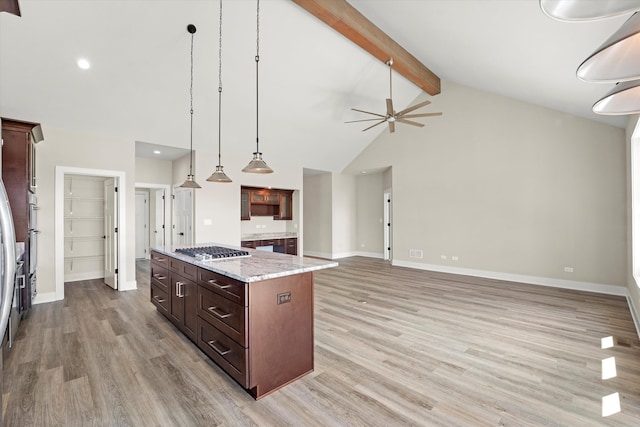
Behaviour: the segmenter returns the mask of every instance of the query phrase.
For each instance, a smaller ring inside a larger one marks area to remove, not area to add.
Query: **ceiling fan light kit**
[[[190,85],[190,156],[189,173],[184,183],[180,185],[180,187],[187,188],[201,188],[199,184],[195,181],[195,177],[193,173],[193,45],[194,35],[196,31],[196,27],[192,24],[187,25],[187,30],[191,35],[191,52],[190,56],[191,60]]]
[[[233,182],[225,173],[221,164],[221,129],[222,87],[222,13],[222,0],[220,0],[219,5],[219,67],[218,106],[219,115],[218,116],[218,163],[215,172],[206,180],[210,182],[227,183]]]
[[[616,86],[592,106],[592,111],[597,114],[606,115],[624,115],[640,113],[640,0],[597,1],[583,0],[539,0],[542,11],[552,18],[564,21],[586,21],[606,18],[634,12],[630,18],[592,54],[579,66],[576,72],[577,78],[585,82],[598,83],[616,83]]]
[[[365,131],[386,122],[390,133],[395,133],[395,123],[400,123],[412,125],[418,127],[424,127],[424,124],[408,119],[413,118],[437,116],[443,115],[441,112],[433,113],[407,114],[417,109],[430,104],[430,101],[425,101],[409,107],[397,113],[393,108],[392,91],[392,73],[393,59],[389,59],[386,63],[389,68],[389,88],[390,96],[386,100],[386,114],[380,114],[354,108],[351,110],[375,116],[375,118],[347,121],[344,123],[352,123],[372,121],[378,122],[362,130]]]
[[[273,171],[262,158],[262,154],[259,149],[259,133],[258,128],[259,120],[258,122],[259,114],[259,92],[258,88],[259,76],[259,22],[259,0],[257,0],[256,36],[256,54],[255,58],[256,66],[256,150],[253,154],[253,158],[246,167],[242,169],[243,172],[264,174],[273,173]]]

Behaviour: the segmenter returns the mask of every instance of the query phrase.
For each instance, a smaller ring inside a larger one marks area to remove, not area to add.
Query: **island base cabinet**
[[[249,391],[256,400],[274,391],[304,375],[313,371],[314,363],[313,306],[313,276],[311,272],[253,283],[249,285],[249,378]]]

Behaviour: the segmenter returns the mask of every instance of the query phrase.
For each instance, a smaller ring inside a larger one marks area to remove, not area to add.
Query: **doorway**
[[[124,171],[115,171],[57,166],[55,172],[55,230],[54,234],[55,240],[55,300],[64,300],[65,244],[65,177],[70,175],[99,177],[113,182],[113,211],[111,220],[113,221],[113,232],[117,233],[116,229],[124,230],[125,224],[124,200],[126,193]],[[128,270],[127,260],[121,256],[125,253],[125,239],[119,239],[114,236],[109,252],[115,276],[113,285],[119,290],[135,289],[135,280],[129,285],[118,279],[125,277]],[[116,192],[116,188],[121,190]]]
[[[177,246],[187,246],[193,244],[193,189],[178,187],[174,187],[173,204],[173,244]]]
[[[391,189],[385,190],[383,195],[384,199],[384,220],[383,224],[384,228],[384,246],[383,250],[384,256],[384,260],[392,261],[392,208]]]
[[[150,242],[150,225],[149,192],[145,191],[136,190],[135,197],[136,202],[135,215],[136,220],[135,225],[135,234],[136,238],[135,242],[135,259],[145,259],[148,257]]]

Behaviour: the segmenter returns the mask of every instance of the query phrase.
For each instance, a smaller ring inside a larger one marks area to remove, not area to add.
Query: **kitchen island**
[[[208,259],[200,254],[189,255],[176,252],[177,248],[166,246],[151,249],[150,299],[159,311],[256,399],[260,398],[313,371],[313,271],[337,266],[337,262],[293,256],[244,248],[229,247],[232,251],[228,258]],[[206,243],[196,246],[220,248],[219,245]]]

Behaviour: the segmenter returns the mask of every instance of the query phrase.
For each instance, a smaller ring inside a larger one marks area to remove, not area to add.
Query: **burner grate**
[[[176,249],[175,252],[198,259],[202,261],[217,259],[221,259],[241,257],[249,257],[250,255],[248,251],[234,249],[218,246],[207,246],[203,247],[184,248]]]

